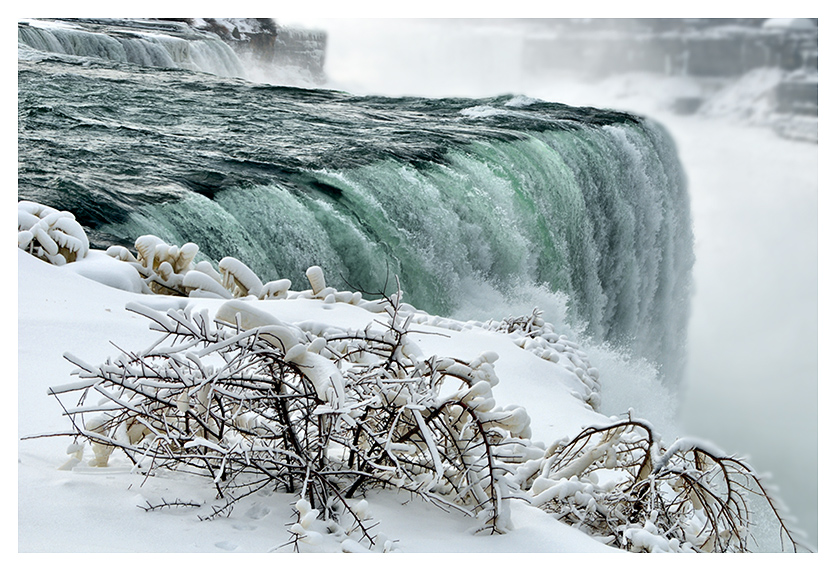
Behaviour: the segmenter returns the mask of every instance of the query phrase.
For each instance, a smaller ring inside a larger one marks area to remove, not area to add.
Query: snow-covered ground
[[[292,510],[296,497],[280,493],[246,498],[228,517],[201,522],[195,509],[145,512],[141,506],[176,500],[211,503],[215,492],[206,479],[180,474],[148,478],[131,471],[127,458],[114,455],[106,469],[86,466],[92,452],[76,466],[67,466],[69,436],[22,440],[18,445],[18,548],[23,552],[266,552],[277,549],[289,539],[287,524],[295,521]],[[58,268],[18,250],[18,318],[18,434],[22,437],[67,430],[71,427],[58,402],[46,393],[49,387],[69,383],[74,366],[62,357],[66,351],[89,363],[99,363],[119,353],[114,346],[130,350],[142,350],[158,337],[145,319],[125,310],[128,301],[138,301],[157,310],[188,305],[215,311],[222,300],[179,298],[132,293],[98,283],[105,276],[122,276],[124,285],[136,277],[134,268],[95,250],[82,260]],[[493,390],[499,403],[524,405],[532,419],[533,439],[548,443],[588,425],[608,421],[575,396],[579,379],[563,365],[545,360],[513,343],[510,336],[476,327],[450,328],[440,323],[417,325],[414,340],[424,354],[473,359],[489,349],[500,356],[494,367],[501,382]],[[511,501],[513,531],[502,536],[475,536],[468,531],[475,523],[459,514],[447,513],[404,494],[382,493],[368,497],[372,516],[380,522],[377,531],[396,541],[397,549],[407,552],[601,552],[614,551],[521,501]],[[350,304],[301,299],[255,302],[288,323],[315,322],[362,329],[380,316]],[[314,550],[339,551],[339,543],[326,543]]]

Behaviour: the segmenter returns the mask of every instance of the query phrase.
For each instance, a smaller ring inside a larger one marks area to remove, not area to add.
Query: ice
[[[233,297],[229,290],[225,288],[215,279],[203,271],[195,269],[186,273],[183,278],[182,285],[188,293],[190,297],[196,297],[200,296],[207,297],[216,297],[222,299],[229,299]]]
[[[264,287],[261,281],[251,269],[238,259],[231,257],[224,257],[219,263],[219,268],[222,279],[222,284],[227,290],[231,291],[234,297],[242,297],[248,295],[261,296],[263,287]]]
[[[306,275],[311,285],[314,296],[317,296],[325,289],[326,285],[323,270],[318,266],[312,266],[306,271]]]
[[[26,250],[58,266],[85,258],[89,249],[89,242],[85,232],[72,213],[65,211],[60,212],[53,208],[29,201],[19,201],[18,206],[18,247]]]

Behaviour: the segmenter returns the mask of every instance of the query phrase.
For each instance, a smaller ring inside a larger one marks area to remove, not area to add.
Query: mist
[[[532,73],[525,39],[549,34],[545,22],[525,20],[300,20],[303,25],[328,32],[326,63],[327,87],[356,93],[394,96],[479,97],[513,93],[575,105],[589,105],[634,111],[660,122],[673,134],[689,180],[696,253],[686,375],[680,391],[677,421],[682,433],[711,440],[725,450],[746,457],[759,473],[771,474],[773,484],[813,546],[818,544],[818,456],[818,287],[818,167],[816,142],[787,140],[761,124],[752,124],[750,107],[764,101],[740,99],[737,113],[734,90],[722,94],[722,86],[709,86],[725,98],[726,113],[684,115],[672,113],[672,102],[706,94],[706,85],[675,74],[610,74],[604,78],[576,72]]]

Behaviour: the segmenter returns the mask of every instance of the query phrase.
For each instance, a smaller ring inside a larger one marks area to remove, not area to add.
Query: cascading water
[[[86,58],[96,58],[118,63],[130,63],[145,66],[185,69],[204,72],[226,77],[245,77],[245,71],[238,57],[228,45],[219,39],[206,34],[200,34],[184,25],[172,22],[152,22],[132,21],[129,25],[114,31],[103,25],[90,22],[75,23],[29,20],[18,24],[18,42],[19,48]]]
[[[410,304],[436,314],[502,319],[494,299],[509,307],[536,291],[561,301],[552,304],[575,330],[656,363],[666,378],[678,381],[683,366],[693,252],[688,196],[673,144],[661,127],[632,115],[507,96],[480,100],[360,97],[338,92],[257,85],[242,81],[132,65],[146,62],[126,57],[71,57],[41,55],[36,61],[19,61],[19,197],[73,212],[90,233],[92,246],[131,245],[137,236],[152,233],[175,245],[193,241],[211,261],[229,255],[243,260],[264,280],[286,277],[300,285],[306,268],[318,263],[336,284],[341,277],[353,287],[375,292],[396,274]],[[63,48],[76,30],[47,30]],[[171,44],[150,42],[176,60]],[[36,45],[26,29],[21,42]],[[45,42],[53,41],[40,29],[35,35]]]

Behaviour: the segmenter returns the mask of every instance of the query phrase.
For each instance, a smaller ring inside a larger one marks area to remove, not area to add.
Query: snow
[[[261,281],[250,268],[235,258],[229,257],[222,258],[218,264],[222,279],[222,285],[231,291],[233,290],[232,285],[237,283],[237,287],[243,290],[244,295],[249,295],[260,296],[263,286]]]
[[[197,508],[186,507],[147,511],[141,506],[158,505],[164,500],[202,504],[213,501],[213,490],[208,483],[183,473],[147,478],[131,471],[128,460],[115,453],[106,467],[94,467],[67,455],[76,452],[68,436],[20,440],[18,448],[18,549],[23,552],[266,552],[278,549],[289,539],[287,524],[294,522],[293,506],[298,498],[280,493],[245,498],[228,517],[200,522]],[[109,271],[121,277],[130,264],[93,250],[86,259],[58,267],[18,250],[19,403],[18,432],[21,437],[67,431],[70,427],[55,399],[47,395],[47,388],[71,382],[74,365],[61,356],[67,352],[89,363],[98,363],[118,353],[112,345],[129,350],[146,348],[159,336],[138,313],[127,311],[125,306],[140,304],[160,310],[186,307],[218,312],[225,303],[234,308],[250,307],[249,319],[278,328],[298,340],[303,327],[338,327],[362,329],[380,319],[380,315],[349,303],[331,303],[301,296],[283,300],[185,298],[142,294],[105,284]],[[588,425],[607,421],[572,393],[579,379],[560,364],[545,360],[515,344],[509,335],[463,324],[458,331],[427,323],[416,326],[415,345],[423,354],[458,358],[472,365],[473,372],[491,366],[500,381],[492,388],[487,380],[476,384],[467,398],[482,398],[481,383],[500,405],[522,405],[531,417],[533,439],[548,443]],[[512,530],[504,535],[486,537],[469,533],[477,522],[458,513],[450,513],[393,491],[380,491],[367,497],[368,509],[395,550],[411,552],[600,552],[615,551],[518,500],[509,502]],[[325,535],[316,545],[304,544],[306,550],[338,551],[344,548]],[[301,358],[311,360],[320,357],[308,349]]]
[[[573,100],[572,84],[525,91],[544,99],[576,104],[631,107],[662,119],[677,139],[693,190],[699,260],[696,277],[700,301],[692,326],[694,372],[703,381],[686,404],[690,429],[716,426],[708,436],[735,452],[755,452],[755,467],[763,470],[774,448],[784,452],[784,461],[776,460],[777,470],[809,467],[809,423],[816,424],[815,409],[799,401],[816,398],[816,386],[806,382],[808,368],[815,370],[815,331],[809,365],[808,311],[798,311],[793,303],[802,297],[815,308],[816,156],[805,144],[779,140],[766,130],[728,124],[720,119],[740,117],[746,105],[730,106],[715,118],[675,117],[663,110],[674,96],[704,95],[701,87],[681,78],[665,78],[638,88],[646,78],[621,77],[599,86],[579,88]],[[78,464],[71,470],[59,470],[68,459],[67,438],[25,440],[18,443],[18,549],[22,552],[265,552],[285,542],[294,498],[248,498],[227,518],[202,523],[189,509],[146,512],[136,506],[167,499],[211,501],[212,493],[184,475],[146,480],[121,463],[95,469]],[[68,429],[56,401],[45,394],[46,387],[69,382],[72,365],[60,356],[66,350],[95,364],[116,352],[112,345],[141,349],[156,338],[144,319],[123,309],[132,300],[161,309],[195,304],[215,310],[223,301],[140,295],[115,272],[118,262],[92,250],[84,261],[56,268],[18,251],[18,436]],[[522,502],[511,500],[514,531],[501,537],[469,536],[472,521],[400,495],[384,493],[368,498],[371,512],[398,550],[409,552],[580,552],[609,550]],[[508,338],[464,326],[458,331],[421,325],[418,329],[439,332],[414,338],[423,353],[475,355],[489,349],[501,356],[494,365],[501,382],[492,391],[499,404],[522,404],[531,417],[534,438],[549,444],[551,435],[572,434],[579,427],[607,420],[583,406],[571,393],[570,378],[550,362],[527,355]],[[368,312],[355,305],[300,299],[258,302],[288,323],[326,323],[348,328],[368,318]],[[800,251],[793,240],[800,226],[791,222],[806,219],[814,249]],[[772,420],[783,415],[799,418],[801,436]],[[752,424],[753,436],[728,425],[735,416]],[[814,484],[791,473],[792,488],[817,488]],[[768,220],[774,230],[765,237],[756,220]],[[738,234],[715,232],[721,225],[742,227]],[[511,388],[520,379],[530,380],[526,393]],[[789,187],[797,191],[797,199],[779,200]],[[777,377],[785,383],[782,389],[762,384]],[[768,286],[767,293],[752,295],[752,286]],[[714,398],[710,390],[732,396],[725,401]],[[745,363],[749,375],[741,376],[738,363]],[[751,250],[760,248],[761,255],[751,260]],[[740,206],[755,194],[761,200]],[[652,109],[646,94],[655,93]],[[536,398],[546,389],[550,398]],[[734,189],[747,189],[738,198]],[[708,406],[713,414],[699,413]]]
[[[89,279],[109,286],[109,287],[140,294],[143,290],[143,282],[136,270],[128,264],[114,264],[112,257],[100,251],[92,250],[86,255],[84,264],[67,264],[67,270]]]

